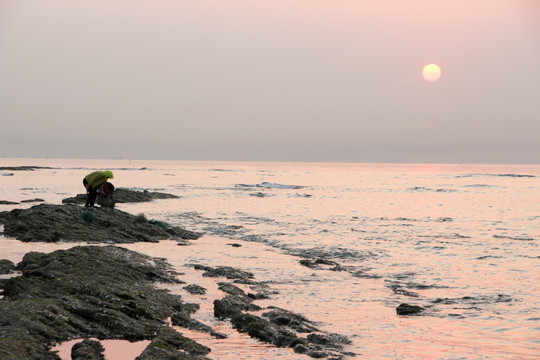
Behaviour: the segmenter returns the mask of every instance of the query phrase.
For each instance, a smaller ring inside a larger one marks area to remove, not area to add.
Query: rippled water
[[[0,171],[0,200],[19,201],[40,198],[53,204],[82,192],[82,177],[94,169],[111,169],[115,172],[114,186],[176,193],[180,198],[137,204],[119,204],[119,209],[203,232],[205,236],[188,247],[179,247],[169,240],[158,244],[133,244],[127,248],[166,258],[196,284],[206,281],[186,265],[192,263],[235,266],[254,273],[257,280],[265,282],[280,293],[258,305],[275,305],[303,314],[327,331],[347,335],[353,342],[347,350],[369,359],[540,359],[540,248],[540,166],[474,165],[431,165],[189,162],[97,160],[0,159],[0,166],[38,165],[53,168],[30,171]],[[210,309],[198,313],[199,320],[231,333],[230,340],[218,341],[198,334],[200,341],[213,349],[214,359],[261,358],[306,358],[287,351],[270,348],[237,334],[213,318]],[[1,257],[19,261],[25,251],[41,247],[54,249],[55,245],[22,244],[9,239],[0,242]],[[397,316],[395,308],[404,302],[425,307],[424,316]],[[300,265],[299,260],[320,258],[340,264],[313,269]],[[26,203],[17,205],[0,205],[0,210],[32,206]],[[206,295],[221,297],[217,290]],[[238,248],[228,245],[234,242],[244,246]]]

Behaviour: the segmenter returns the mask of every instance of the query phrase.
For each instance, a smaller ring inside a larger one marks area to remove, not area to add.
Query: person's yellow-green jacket
[[[97,189],[104,184],[107,180],[108,179],[112,179],[113,175],[111,171],[96,171],[87,175],[85,178],[88,183],[93,189]]]

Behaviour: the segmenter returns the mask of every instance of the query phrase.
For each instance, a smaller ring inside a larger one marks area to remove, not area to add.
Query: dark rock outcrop
[[[100,342],[93,340],[85,339],[78,343],[73,346],[71,352],[71,356],[72,360],[106,360],[103,354],[104,348]]]
[[[11,261],[6,259],[2,259],[1,261],[0,259],[0,274],[8,274],[14,270],[15,269],[15,265]]]
[[[262,317],[268,318],[272,323],[283,326],[286,326],[298,332],[305,333],[311,333],[319,331],[313,324],[313,323],[303,316],[277,307],[269,307],[270,311],[266,313],[263,313]]]
[[[396,309],[397,314],[400,315],[412,315],[417,314],[423,311],[425,309],[419,306],[402,303]]]
[[[291,348],[300,343],[305,343],[305,340],[296,337],[295,333],[279,325],[277,325],[267,320],[257,316],[240,312],[238,312],[231,317],[231,322],[234,328],[243,333],[246,333],[252,337],[267,343],[273,344],[279,347],[291,347]]]
[[[198,270],[204,270],[203,276],[208,277],[225,277],[228,279],[232,279],[241,280],[245,283],[249,283],[254,276],[252,273],[237,269],[227,266],[219,266],[215,268],[210,267],[201,265],[194,265],[194,268]]]
[[[225,277],[232,279],[237,283],[248,284],[251,289],[262,289],[266,293],[246,294],[244,290],[230,283],[220,282],[218,288],[228,294],[224,298],[214,300],[214,316],[219,319],[229,319],[233,327],[238,331],[265,342],[276,346],[293,348],[295,352],[307,355],[314,358],[324,358],[341,359],[346,356],[354,356],[354,354],[343,351],[343,347],[351,342],[346,337],[336,334],[327,334],[316,328],[314,324],[303,316],[284,309],[270,306],[265,310],[270,310],[259,316],[246,312],[262,310],[254,301],[261,298],[268,298],[264,284],[257,283],[251,273],[241,270],[222,266],[215,268],[195,264],[196,269],[205,270],[204,276]],[[307,338],[296,335],[297,333],[309,334]]]
[[[182,289],[184,289],[189,292],[189,293],[198,295],[202,295],[206,294],[206,289],[196,284],[191,284],[186,286]]]
[[[164,321],[173,314],[192,309],[178,297],[153,286],[154,282],[178,282],[176,275],[164,261],[113,246],[82,246],[46,254],[33,252],[27,253],[17,267],[22,272],[22,276],[11,278],[5,284],[4,297],[0,302],[0,359],[58,359],[57,355],[48,350],[53,344],[75,338],[122,339],[132,341],[157,338],[155,334],[170,333]],[[177,357],[183,352],[177,351]]]
[[[338,263],[337,262],[321,258],[314,259],[303,259],[299,261],[300,264],[309,268],[317,270],[342,271],[347,271],[351,272],[351,269],[343,266]]]
[[[171,328],[163,327],[158,331],[157,335],[142,353],[136,360],[209,360],[205,355],[209,353],[210,349],[184,336]]]
[[[132,190],[120,188],[116,188],[114,192],[113,198],[115,203],[130,203],[147,202],[159,199],[163,199],[180,198],[176,195],[158,192],[152,192],[147,190],[139,191]],[[86,201],[86,194],[79,194],[74,197],[63,199],[61,203],[68,204],[84,204]]]
[[[201,235],[176,227],[171,227],[159,222],[148,221],[144,222],[136,221],[137,217],[125,212],[109,208],[85,208],[74,205],[63,205],[42,204],[26,209],[16,209],[9,211],[0,212],[0,223],[4,223],[4,233],[8,236],[15,237],[24,242],[82,242],[95,243],[99,242],[112,243],[157,242],[164,239],[197,239]]]
[[[37,198],[33,199],[21,200],[21,203],[25,203],[40,202],[45,202],[45,200],[40,198]]]

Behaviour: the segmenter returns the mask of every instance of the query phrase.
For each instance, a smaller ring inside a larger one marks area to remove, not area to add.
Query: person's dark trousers
[[[83,180],[83,184],[87,190],[87,199],[85,205],[85,207],[90,207],[88,206],[94,207],[95,199],[96,201],[97,191],[93,187],[89,185],[85,177]]]

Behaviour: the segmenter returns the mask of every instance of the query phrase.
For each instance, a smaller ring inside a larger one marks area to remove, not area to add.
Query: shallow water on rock
[[[437,359],[484,359],[491,358],[528,359],[540,358],[540,308],[538,279],[540,272],[540,166],[476,165],[320,164],[195,162],[100,160],[0,159],[0,166],[36,165],[53,167],[32,171],[9,171],[13,176],[0,177],[0,200],[17,202],[39,198],[58,205],[62,199],[82,193],[82,177],[95,169],[108,168],[115,172],[114,186],[172,193],[181,198],[134,204],[118,204],[119,209],[206,234],[190,246],[178,246],[172,241],[150,244],[124,245],[129,249],[168,259],[185,277],[184,281],[213,289],[219,280],[204,278],[188,264],[197,263],[210,266],[227,265],[249,271],[276,292],[269,299],[256,301],[259,306],[278,306],[304,315],[323,330],[348,336],[353,343],[346,349],[366,358]],[[306,358],[287,349],[276,349],[235,333],[228,324],[214,320],[211,305],[206,305],[192,317],[230,335],[228,340],[216,340],[206,334],[196,333],[202,343],[214,349],[214,359],[261,358]],[[6,238],[0,240],[0,257],[18,262],[27,251],[51,251],[75,244],[26,244]],[[426,308],[420,316],[398,316],[395,309],[401,302]],[[206,295],[209,304],[221,292],[192,296],[181,288],[172,288],[186,298],[198,302]],[[33,202],[0,206],[0,210],[30,207]],[[340,266],[316,264],[318,258]],[[301,266],[299,260],[310,260],[313,267]]]
[[[99,340],[91,337],[92,340],[99,341],[102,345],[104,349],[104,355],[107,360],[133,360],[140,355],[143,350],[147,347],[150,342],[149,340],[134,342],[130,342],[123,340]],[[77,343],[84,339],[76,339],[59,344],[52,348],[52,351],[56,351],[61,360],[71,360],[71,348]]]

